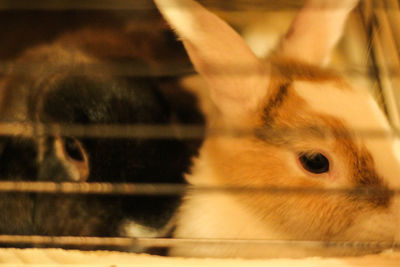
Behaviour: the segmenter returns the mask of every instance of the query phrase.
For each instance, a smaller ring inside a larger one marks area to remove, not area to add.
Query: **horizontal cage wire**
[[[11,243],[16,244],[23,243],[29,243],[39,245],[58,245],[87,246],[99,246],[128,247],[138,246],[141,247],[161,247],[159,248],[182,246],[215,245],[253,246],[268,247],[293,247],[316,248],[344,248],[362,250],[369,250],[373,249],[378,250],[387,249],[400,250],[400,243],[392,242],[384,242],[372,241],[368,242],[354,241],[309,241],[303,240],[299,241],[293,240],[255,240],[219,239],[212,239],[200,238],[196,239],[172,238],[131,238],[117,237],[113,238],[91,237],[56,236],[38,236],[0,235],[0,243]]]
[[[149,195],[180,195],[188,191],[199,193],[223,193],[274,194],[280,195],[289,194],[306,194],[326,195],[335,194],[346,194],[354,196],[378,196],[384,194],[396,195],[400,194],[400,189],[383,189],[378,187],[370,186],[355,188],[316,188],[294,187],[280,187],[276,186],[266,187],[214,186],[216,187],[206,186],[198,186],[194,187],[182,184],[159,184],[153,183],[149,184],[143,183],[100,183],[92,182],[88,183],[78,182],[37,182],[15,181],[0,181],[0,193],[8,192],[33,193],[70,194],[98,194]]]
[[[173,62],[173,58],[168,62],[163,62],[156,68],[149,66],[143,66],[143,64],[132,62],[128,63],[124,62],[113,62],[112,65],[105,66],[104,64],[83,64],[76,66],[72,72],[68,67],[68,66],[53,68],[43,72],[43,74],[49,73],[47,74],[53,73],[56,71],[69,71],[70,75],[80,76],[84,76],[84,71],[88,69],[98,72],[106,72],[110,75],[116,76],[135,77],[173,77],[194,74],[195,72],[193,68],[190,64],[183,62]],[[351,65],[338,68],[332,67],[330,71],[338,75],[354,77],[371,77],[376,75],[376,68],[369,66],[366,68],[362,66]],[[11,68],[14,74],[27,74],[31,73],[39,68],[42,64],[35,62],[25,62],[22,64],[9,63],[0,61],[0,74],[8,74]],[[251,70],[249,66],[236,64],[234,66],[221,64],[214,71],[215,76],[228,73],[236,75],[241,75],[245,76],[249,75]],[[396,77],[400,76],[400,70],[395,66],[386,66],[385,73],[390,77]]]
[[[339,129],[335,129],[335,135],[331,134],[332,129],[319,125],[306,125],[303,127],[279,127],[273,126],[253,129],[239,128],[228,129],[215,127],[206,129],[204,125],[198,124],[132,124],[128,125],[112,124],[93,124],[89,125],[75,124],[52,124],[34,123],[0,122],[0,136],[33,137],[58,136],[66,136],[94,138],[129,138],[162,139],[182,138],[183,139],[199,139],[204,138],[205,134],[208,136],[256,136],[264,140],[275,139],[284,136],[307,136],[311,134],[315,139],[344,138],[353,138],[355,134],[358,136],[374,139],[380,139],[390,137],[400,137],[400,129],[395,128],[388,130],[365,128],[356,129],[355,133]]]
[[[174,63],[172,58],[169,62],[160,64],[157,68],[149,66],[147,67],[142,64],[133,62],[128,63],[124,62],[119,63],[115,62],[106,66],[103,64],[82,64],[73,68],[72,72],[69,66],[51,68],[42,72],[44,74],[50,74],[57,71],[59,72],[68,71],[71,75],[80,76],[84,76],[85,70],[91,69],[89,70],[101,73],[107,73],[114,76],[135,77],[175,77],[181,75],[195,74],[192,66],[183,62]],[[40,68],[41,63],[33,62],[25,62],[22,64],[9,63],[0,61],[0,74],[8,74],[11,69],[14,74],[22,75],[31,73]],[[365,70],[351,69],[346,71],[355,75],[365,75]],[[242,72],[246,76],[246,67],[232,69],[232,72],[238,73]],[[398,75],[398,70],[393,70],[393,75]]]
[[[71,1],[65,1],[38,0],[33,3],[33,2],[25,0],[14,1],[10,0],[3,0],[0,4],[1,9],[31,9],[45,10],[70,9],[83,10],[87,9],[114,10],[147,10],[155,8],[151,0],[138,0],[134,1],[114,0],[101,0]],[[306,0],[282,0],[278,2],[274,1],[252,0],[253,1],[243,0],[236,0],[229,3],[219,0],[200,0],[200,2],[209,7],[218,9],[238,11],[265,10],[272,10],[277,11],[297,9],[301,8],[304,4]],[[374,2],[374,8],[379,8],[386,9],[395,8],[392,6],[382,6],[381,4]]]
[[[147,10],[155,8],[151,0],[122,1],[120,0],[115,1],[109,0],[97,0],[75,1],[57,1],[57,2],[46,0],[39,0],[34,3],[22,0],[18,1],[3,0],[0,4],[0,8],[7,9],[35,9],[44,10],[48,9],[52,10],[56,9],[75,9],[79,10],[86,9],[96,9],[117,10],[121,9],[128,10]],[[269,1],[255,0],[251,1],[241,0],[235,0],[235,4],[227,4],[219,0],[201,0],[200,2],[208,6],[215,8],[229,10],[238,10],[242,11],[246,10],[263,9],[271,10],[294,9],[299,9],[303,4],[305,0],[284,0],[277,3],[274,1]]]

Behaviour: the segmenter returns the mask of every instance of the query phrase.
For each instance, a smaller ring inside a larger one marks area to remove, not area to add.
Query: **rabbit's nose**
[[[76,138],[68,138],[56,137],[46,145],[48,146],[43,154],[39,169],[39,180],[64,181],[72,181],[81,182],[86,181],[89,175],[89,163],[87,154],[82,145]]]

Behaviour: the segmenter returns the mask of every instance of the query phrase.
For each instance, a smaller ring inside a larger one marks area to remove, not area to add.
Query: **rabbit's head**
[[[85,27],[72,31],[62,31],[52,42],[45,40],[42,44],[29,46],[7,65],[0,75],[0,126],[3,132],[0,136],[0,181],[58,182],[119,183],[132,182],[136,183],[183,182],[183,168],[190,163],[186,159],[196,144],[187,144],[176,138],[167,140],[155,140],[133,136],[129,138],[120,137],[121,130],[115,135],[107,136],[111,128],[125,127],[132,124],[149,125],[158,124],[167,126],[172,118],[179,120],[177,110],[172,109],[162,87],[161,79],[143,76],[134,71],[153,72],[162,68],[162,64],[170,54],[159,56],[150,51],[160,52],[155,46],[167,46],[171,41],[162,29],[149,32],[133,29],[129,32],[112,25],[105,27]],[[121,236],[135,231],[138,224],[157,229],[163,227],[180,201],[180,196],[161,196],[155,197],[115,195],[71,194],[33,194],[28,191],[19,193],[1,193],[0,204],[0,235]],[[73,20],[66,14],[60,18],[48,20],[56,24]],[[82,127],[89,128],[88,134],[67,131]],[[53,243],[42,246],[67,246]],[[0,246],[15,246],[20,244],[0,244]],[[101,136],[91,136],[90,133],[101,133]],[[89,249],[85,244],[78,248]],[[4,135],[5,130],[13,133]],[[19,246],[32,246],[27,243]],[[137,246],[128,249],[136,250]]]
[[[205,83],[206,89],[198,93],[202,107],[208,119],[209,133],[187,179],[194,187],[209,186],[253,188],[279,188],[294,189],[264,192],[260,190],[221,193],[197,191],[188,194],[180,210],[175,236],[182,238],[264,239],[323,241],[398,241],[400,237],[400,201],[392,189],[400,184],[400,165],[398,140],[391,133],[391,129],[386,117],[372,96],[364,89],[354,88],[341,77],[322,68],[343,30],[346,18],[357,2],[353,0],[333,1],[309,1],[299,13],[276,53],[267,60],[258,59],[235,31],[223,21],[193,0],[156,0],[158,7],[182,40],[194,66]],[[339,254],[351,254],[365,251],[350,249],[323,249],[277,250],[257,245],[244,247],[224,244],[212,246],[180,247],[171,250],[176,255],[209,256],[233,256],[256,257],[284,255]]]

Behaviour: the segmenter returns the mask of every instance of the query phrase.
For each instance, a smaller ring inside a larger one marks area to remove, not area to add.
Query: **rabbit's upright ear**
[[[359,0],[308,0],[296,17],[291,27],[283,41],[280,52],[286,56],[313,64],[322,65],[327,64],[331,52],[340,38],[344,29],[346,19],[350,12],[357,4]]]
[[[266,94],[269,81],[269,77],[261,62],[245,43],[243,39],[226,23],[214,14],[207,10],[197,2],[190,0],[155,0],[156,4],[163,15],[182,40],[188,53],[190,58],[196,69],[206,81],[210,90],[210,96],[225,118],[237,120],[253,112]]]

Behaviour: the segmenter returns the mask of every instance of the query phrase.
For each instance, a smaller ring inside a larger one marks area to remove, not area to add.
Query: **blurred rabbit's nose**
[[[47,143],[42,156],[39,169],[39,180],[64,181],[72,181],[81,182],[86,181],[89,175],[89,163],[87,154],[82,145],[77,139],[70,137],[56,137]]]

